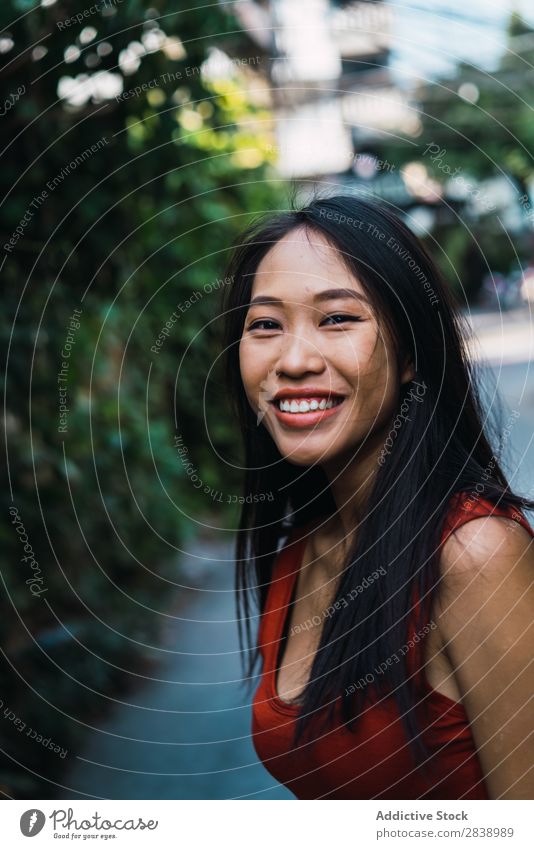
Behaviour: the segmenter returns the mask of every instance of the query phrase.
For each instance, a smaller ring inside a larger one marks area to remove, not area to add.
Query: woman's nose
[[[325,367],[325,363],[324,358],[315,344],[301,336],[294,334],[286,334],[283,344],[282,350],[276,364],[276,372],[283,373],[295,377],[307,372],[321,373]]]

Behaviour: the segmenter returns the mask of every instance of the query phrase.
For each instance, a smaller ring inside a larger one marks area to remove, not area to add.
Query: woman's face
[[[393,347],[380,328],[362,287],[350,273],[337,253],[321,234],[300,228],[290,232],[270,249],[257,267],[239,350],[241,375],[248,400],[257,417],[258,426],[266,426],[282,456],[296,465],[327,464],[338,459],[351,457],[367,437],[365,450],[380,445],[395,413],[400,383],[411,379],[413,373],[409,366],[399,375]],[[330,290],[349,290],[344,293]]]

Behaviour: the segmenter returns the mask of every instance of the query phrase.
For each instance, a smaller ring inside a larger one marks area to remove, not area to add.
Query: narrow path
[[[240,683],[241,673],[235,618],[232,553],[229,543],[205,545],[190,546],[191,554],[182,558],[182,581],[203,589],[185,591],[186,604],[181,603],[177,618],[168,620],[162,647],[170,652],[153,676],[168,683],[147,680],[137,691],[124,697],[132,706],[117,705],[99,731],[91,732],[82,751],[64,782],[72,792],[60,791],[61,798],[75,799],[90,796],[111,799],[229,799],[242,796],[253,799],[293,799],[293,795],[273,779],[258,760],[250,738],[251,711],[250,701]],[[162,652],[152,652],[161,659]]]

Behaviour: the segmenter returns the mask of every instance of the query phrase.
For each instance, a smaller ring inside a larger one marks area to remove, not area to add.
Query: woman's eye
[[[248,331],[257,329],[264,330],[272,330],[274,327],[266,327],[260,325],[274,325],[275,329],[278,323],[272,320],[257,320],[248,327]]]
[[[248,331],[261,330],[270,331],[279,328],[279,324],[277,321],[266,319],[253,321],[248,327]],[[345,314],[333,314],[324,318],[321,324],[331,321],[335,324],[340,324],[346,322],[359,322],[365,320],[358,316]]]
[[[361,317],[352,315],[339,314],[335,314],[326,317],[325,321],[332,319],[334,322],[334,324],[339,324],[346,321],[350,321],[355,322],[362,321]]]

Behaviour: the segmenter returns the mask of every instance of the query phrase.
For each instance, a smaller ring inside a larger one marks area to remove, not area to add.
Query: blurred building
[[[453,148],[462,143],[462,131],[472,135],[473,121],[484,121],[473,108],[488,86],[487,71],[460,64],[451,79],[433,80],[418,77],[417,73],[403,77],[393,71],[394,52],[398,43],[399,17],[393,5],[383,0],[240,0],[233,8],[256,50],[263,50],[262,68],[269,91],[274,123],[278,171],[282,177],[296,181],[301,202],[317,188],[382,197],[403,212],[413,230],[423,236],[432,233],[451,238],[451,252],[471,282],[470,291],[479,291],[488,263],[475,243],[471,244],[459,226],[461,220],[488,230],[488,210],[517,238],[532,228],[528,186],[519,184],[502,169],[478,177],[467,156],[460,150],[460,167],[449,163],[450,153],[445,151],[440,165],[440,147]],[[532,47],[532,31],[522,32],[508,44],[514,50]],[[465,27],[474,23],[460,12],[451,12]],[[492,256],[488,261],[497,268],[511,264]],[[502,89],[496,80],[497,108],[502,108]],[[429,146],[428,125],[433,116],[432,133]],[[513,66],[514,82],[517,86],[517,68]]]
[[[348,191],[368,191],[372,182],[374,192],[400,204],[413,201],[393,163],[387,163],[381,153],[385,142],[420,132],[418,112],[408,93],[400,88],[393,78],[390,67],[392,43],[392,8],[383,0],[341,3],[328,0],[273,0],[263,3],[251,1],[235,5],[236,13],[252,39],[266,51],[270,48],[269,75],[276,126],[278,169],[282,177],[304,181],[311,187],[315,181],[340,184]]]

